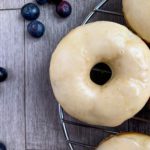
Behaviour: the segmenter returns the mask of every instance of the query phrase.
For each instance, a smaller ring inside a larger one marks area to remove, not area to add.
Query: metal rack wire
[[[79,123],[74,121],[70,121],[65,119],[65,114],[62,107],[58,103],[59,116],[62,128],[66,139],[66,143],[67,143],[70,149],[71,150],[77,150],[73,147],[76,145],[80,147],[89,148],[87,149],[92,149],[96,148],[96,144],[95,146],[88,144],[77,142],[73,140],[71,140],[70,135],[69,131],[68,133],[67,125],[73,125],[75,126],[88,128],[97,129],[109,134],[115,134],[120,133],[112,130],[112,129],[107,128],[107,129],[103,127],[99,126],[94,126],[82,123]],[[105,4],[111,0],[100,0],[100,2],[90,13],[85,19],[82,24],[83,25],[89,22],[93,18],[95,14],[100,13],[102,13],[110,15],[118,16],[123,17],[123,14],[118,12],[106,10],[102,9],[102,8],[104,5]],[[150,125],[150,120],[138,117],[135,117],[131,119],[134,119],[132,120],[140,121],[145,123],[149,123]]]

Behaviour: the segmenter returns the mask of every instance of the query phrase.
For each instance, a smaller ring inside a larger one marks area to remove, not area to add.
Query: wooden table
[[[32,1],[28,0],[1,0],[0,5],[0,66],[7,68],[9,76],[7,81],[0,84],[0,141],[3,141],[7,146],[8,150],[67,150],[68,148],[65,143],[65,140],[60,126],[58,117],[57,104],[53,96],[49,79],[49,65],[51,54],[60,39],[71,29],[81,24],[86,15],[89,13],[100,0],[68,0],[71,2],[73,9],[72,15],[66,19],[62,19],[57,16],[55,10],[55,6],[49,5],[41,6],[41,13],[40,20],[46,25],[46,34],[40,39],[35,39],[29,36],[26,31],[27,21],[24,21],[20,15],[20,8],[26,3]],[[74,140],[82,141],[93,144],[96,144],[107,135],[100,131],[86,129],[76,128],[73,126],[70,127]],[[119,128],[117,128],[118,131],[123,130],[131,130],[136,129],[139,131],[149,131],[149,127],[142,124],[138,124],[135,122],[131,121],[126,123]],[[116,10],[121,3],[120,0],[115,0],[111,7]],[[122,19],[118,17],[118,21],[122,21]],[[113,20],[113,15],[109,18]]]

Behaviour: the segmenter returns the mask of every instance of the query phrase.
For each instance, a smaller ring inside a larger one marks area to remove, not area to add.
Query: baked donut
[[[101,143],[99,147],[95,150],[150,150],[150,136],[142,134],[136,133],[124,133],[126,134],[122,134],[115,136],[114,136],[108,139]]]
[[[148,0],[123,0],[123,9],[124,15],[128,25],[142,38],[149,43],[150,43],[150,22],[149,18],[150,14],[150,1]]]
[[[137,112],[141,110],[147,101],[150,95],[150,50],[142,40],[131,32],[124,26],[116,23],[104,21],[98,21],[100,22],[91,23],[78,27],[72,31],[64,38],[62,40],[57,47],[52,56],[50,66],[50,77],[51,83],[55,97],[67,113],[81,121],[94,125],[100,125],[113,127],[114,126],[118,126],[126,120],[134,116]],[[90,77],[90,71],[94,65],[101,62],[109,65],[112,71],[112,75],[108,82],[103,85],[99,85],[93,82]]]

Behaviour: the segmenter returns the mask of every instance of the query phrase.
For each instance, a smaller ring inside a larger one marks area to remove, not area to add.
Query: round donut
[[[150,1],[148,0],[123,0],[123,9],[124,15],[128,25],[142,38],[149,43],[150,43],[150,22],[149,18],[150,14]]]
[[[150,136],[142,134],[136,133],[124,133],[126,134],[122,134],[115,136],[114,136],[108,139],[101,143],[97,149],[95,150],[150,150]]]
[[[124,26],[116,23],[104,21],[98,21],[100,22],[91,23],[78,27],[69,33],[58,45],[52,56],[50,66],[50,77],[51,83],[55,97],[67,113],[81,121],[94,125],[100,125],[113,127],[114,126],[118,126],[126,120],[134,116],[137,112],[141,110],[147,101],[150,95],[150,53],[149,49],[143,41]],[[110,80],[105,85],[98,85],[91,80],[90,75],[91,68],[96,64],[101,62],[106,63],[112,69],[112,75]]]

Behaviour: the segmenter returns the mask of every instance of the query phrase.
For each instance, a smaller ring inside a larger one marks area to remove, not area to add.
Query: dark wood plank
[[[41,39],[37,40],[32,38],[27,34],[26,35],[26,90],[26,110],[27,114],[26,118],[27,136],[27,149],[51,149],[67,150],[63,134],[59,124],[58,117],[57,104],[54,99],[50,86],[49,77],[49,67],[50,57],[52,52],[56,46],[58,42],[70,29],[76,27],[74,26],[80,25],[84,18],[99,1],[95,0],[93,1],[89,0],[83,1],[77,0],[79,1],[70,0],[73,7],[73,12],[71,16],[66,19],[62,19],[57,16],[55,12],[55,6],[49,6],[41,7],[41,19],[46,26],[46,32],[45,36]],[[77,130],[76,135],[79,135],[80,130]],[[84,137],[85,134],[83,134],[84,139],[86,139],[86,136]]]
[[[25,127],[24,106],[24,24],[22,20],[18,19],[19,13],[19,11],[0,11],[0,66],[5,67],[8,71],[8,80],[0,84],[0,118],[0,141],[6,142],[7,150],[25,150]]]
[[[14,1],[10,0],[1,0],[0,3],[0,9],[4,9],[15,8],[21,8],[24,3],[24,0],[12,0]]]

